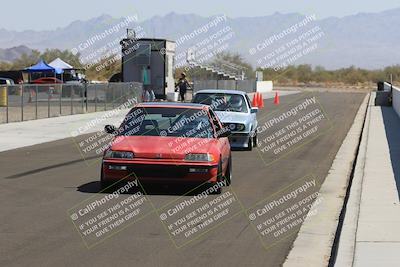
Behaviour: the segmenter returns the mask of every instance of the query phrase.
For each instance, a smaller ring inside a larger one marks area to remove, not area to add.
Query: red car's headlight
[[[213,155],[208,153],[190,153],[185,156],[185,160],[188,161],[192,161],[209,162],[213,162],[215,159]]]
[[[123,151],[119,151],[107,150],[105,153],[103,158],[107,159],[111,158],[124,159],[130,159],[134,158],[134,153],[132,152]]]

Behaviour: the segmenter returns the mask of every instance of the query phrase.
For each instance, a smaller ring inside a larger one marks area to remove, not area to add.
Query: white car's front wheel
[[[248,145],[247,149],[248,151],[252,151],[253,145],[253,137],[250,135],[248,139]]]
[[[257,131],[254,133],[253,140],[253,147],[257,147],[258,146],[258,142]]]

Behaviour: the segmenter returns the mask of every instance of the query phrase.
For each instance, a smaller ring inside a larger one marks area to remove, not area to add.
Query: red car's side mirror
[[[106,125],[104,129],[106,133],[113,134],[115,134],[117,130],[115,126],[111,125]]]
[[[219,131],[218,134],[218,138],[220,138],[229,137],[231,134],[231,130],[230,132],[229,128],[225,127]]]

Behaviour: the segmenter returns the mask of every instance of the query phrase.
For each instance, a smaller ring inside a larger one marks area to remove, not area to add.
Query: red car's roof
[[[137,104],[136,107],[153,107],[172,108],[179,108],[198,109],[207,109],[210,107],[208,106],[203,104],[189,103],[168,102],[167,102],[143,102]]]

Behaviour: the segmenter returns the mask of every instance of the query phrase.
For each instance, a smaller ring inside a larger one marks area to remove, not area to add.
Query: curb
[[[368,138],[369,134],[370,116],[370,109],[369,107],[374,105],[375,94],[371,92],[371,95],[367,111],[366,118],[358,155],[355,167],[353,179],[350,191],[341,233],[340,234],[340,238],[338,244],[338,248],[335,266],[344,267],[353,266],[354,260],[355,246],[358,223],[360,208],[362,185],[363,180]]]
[[[320,202],[317,213],[304,221],[283,266],[287,267],[298,266],[328,266],[336,233],[340,214],[342,210],[345,197],[358,147],[368,104],[368,100],[369,94],[367,94],[359,108],[353,123],[336,155],[328,174],[320,189],[318,198],[314,202]]]

